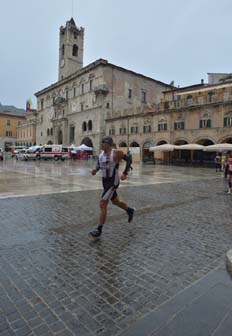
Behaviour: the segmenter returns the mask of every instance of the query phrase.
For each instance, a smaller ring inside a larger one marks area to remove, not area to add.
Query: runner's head
[[[112,148],[113,144],[113,139],[110,137],[108,136],[106,136],[102,138],[102,142],[101,140],[103,150],[106,151]]]

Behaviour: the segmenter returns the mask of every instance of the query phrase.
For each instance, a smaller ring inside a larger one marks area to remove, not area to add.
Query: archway
[[[163,144],[167,144],[167,141],[163,140],[161,140],[157,142],[156,146],[163,145]]]
[[[136,142],[135,141],[131,143],[130,146],[131,147],[139,147],[140,149],[140,145]]]
[[[63,142],[63,135],[62,130],[59,130],[58,135],[58,144],[62,144]]]
[[[190,160],[191,160],[191,156],[192,154],[190,150],[181,150],[175,149],[172,154],[173,159],[175,160],[179,160],[187,162]],[[188,144],[188,142],[186,140],[182,139],[177,139],[174,143],[174,145],[178,146]]]
[[[119,145],[119,147],[127,147],[127,144],[125,142],[121,142]]]
[[[227,143],[232,144],[232,137],[230,136],[224,138],[219,142],[222,143]]]
[[[150,153],[149,148],[153,146],[153,143],[151,141],[147,141],[143,144],[142,157],[143,161],[146,160],[153,160],[154,156],[153,152],[151,152]]]
[[[129,149],[132,155],[132,158],[133,162],[140,162],[140,145],[135,141],[134,141],[130,144]]]
[[[50,139],[47,144],[49,145],[53,145],[53,143]]]
[[[204,151],[200,150],[202,151],[194,151],[194,155],[193,158],[201,163],[203,163],[205,161],[214,161],[215,155],[215,153],[214,152],[210,152]],[[198,140],[197,139],[196,143],[201,145],[206,146],[213,145],[214,143],[211,139],[203,138]]]
[[[86,146],[91,147],[93,148],[93,144],[91,139],[89,137],[85,137],[81,142],[81,144],[85,144]]]

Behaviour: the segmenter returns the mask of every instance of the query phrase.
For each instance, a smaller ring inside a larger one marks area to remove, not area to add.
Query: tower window
[[[82,131],[86,132],[85,131],[87,130],[87,126],[86,122],[83,122],[82,127]]]
[[[72,55],[76,57],[78,56],[78,47],[75,43],[73,46],[73,48]]]
[[[90,83],[90,91],[92,91],[92,88],[93,80],[90,80],[89,85]]]
[[[142,90],[141,91],[141,101],[142,103],[146,103],[146,91]]]
[[[92,121],[90,119],[88,122],[88,130],[91,131],[92,129]]]
[[[132,89],[128,89],[128,98],[131,99],[132,97]]]
[[[65,54],[65,45],[63,43],[62,48],[62,56],[66,55]]]
[[[76,94],[76,87],[74,87],[73,90],[73,95],[75,98]]]
[[[81,94],[84,94],[84,84],[82,82],[81,87]]]

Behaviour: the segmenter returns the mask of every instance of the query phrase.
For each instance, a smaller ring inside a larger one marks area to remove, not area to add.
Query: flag
[[[26,101],[26,111],[29,112],[31,111],[31,108],[32,102],[30,98]]]

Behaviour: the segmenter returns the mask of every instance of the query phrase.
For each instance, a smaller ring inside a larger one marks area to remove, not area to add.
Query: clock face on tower
[[[65,60],[63,59],[61,59],[61,67],[63,68],[65,64]]]

